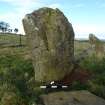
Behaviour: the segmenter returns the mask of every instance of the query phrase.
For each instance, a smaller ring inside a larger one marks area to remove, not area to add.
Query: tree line
[[[13,32],[17,33],[19,31],[18,28],[11,29],[9,23],[2,21],[0,21],[0,31],[3,33],[8,33],[6,32],[12,33]]]
[[[15,32],[17,34],[19,30],[18,29],[18,28],[11,29],[9,23],[2,21],[0,21],[0,32],[5,33],[10,33]],[[19,46],[22,46],[22,43],[21,34],[19,34]]]

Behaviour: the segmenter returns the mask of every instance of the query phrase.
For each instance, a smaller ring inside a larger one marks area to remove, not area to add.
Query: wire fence
[[[0,46],[6,46],[4,47],[11,46],[22,46],[26,45],[26,36],[24,35],[19,34],[5,33],[0,33]]]

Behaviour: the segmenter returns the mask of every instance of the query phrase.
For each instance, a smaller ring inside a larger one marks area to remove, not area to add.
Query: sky
[[[105,0],[0,0],[0,21],[4,21],[10,24],[11,28],[17,28],[19,29],[19,33],[24,34],[24,28],[23,30],[22,20],[26,14],[30,13],[33,11],[38,9],[42,7],[50,7],[56,9],[54,8],[59,8],[65,15],[68,19],[70,23],[72,23],[73,28],[75,33],[75,38],[88,38],[89,34],[90,33],[91,33],[95,34],[98,38],[105,39]]]

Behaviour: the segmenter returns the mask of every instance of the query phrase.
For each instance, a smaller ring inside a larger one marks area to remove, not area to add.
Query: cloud
[[[85,7],[85,4],[83,3],[73,3],[75,4],[71,4],[70,7],[70,8],[74,9],[75,8],[80,8]]]
[[[76,36],[77,37],[89,38],[88,37],[88,35],[91,33],[95,34],[95,35],[100,37],[98,38],[102,38],[102,37],[105,39],[105,36],[103,37],[103,32],[104,34],[105,32],[104,26],[98,26],[94,24],[77,24],[79,25],[75,24],[73,25]]]
[[[14,5],[20,5],[29,4],[27,3],[31,4],[30,3],[38,1],[39,0],[1,0],[1,1],[10,3]]]
[[[73,7],[77,8],[84,7],[84,4],[80,3],[76,4],[75,3]]]
[[[26,14],[32,12],[32,11],[45,6],[52,8],[58,8],[61,6],[57,3],[52,4],[54,3],[51,4],[45,3],[47,2],[43,2],[40,0],[0,0],[1,1],[5,3],[7,3],[13,6],[13,8],[11,8],[11,11],[7,13],[0,14],[0,20],[3,20],[11,24],[9,25],[12,27],[17,27],[18,28],[20,33],[24,34],[24,32],[22,24],[22,20]]]
[[[0,20],[6,21],[6,22],[10,23],[10,26],[14,28],[17,27],[18,28],[20,33],[24,34],[24,32],[22,24],[22,20],[24,16],[28,13],[29,13],[38,8],[44,5],[37,0],[0,0],[6,3],[8,3],[12,5],[13,5],[14,8],[11,9],[11,11],[6,13],[0,14]]]
[[[63,6],[63,4],[58,2],[59,1],[55,2],[51,2],[51,3],[46,2],[42,2],[42,0],[0,0],[1,1],[6,2],[4,3],[8,3],[12,5],[13,5],[14,8],[11,8],[11,11],[7,13],[0,14],[0,20],[6,21],[6,22],[10,23],[11,27],[13,28],[17,27],[15,28],[18,28],[20,33],[24,34],[24,33],[22,22],[23,17],[24,19],[25,14],[32,12],[34,10],[38,9],[38,8],[46,6],[52,8],[60,8],[60,9],[65,11],[67,9],[63,9],[67,7]],[[77,24],[74,22],[76,24],[73,24],[73,27],[77,37],[79,37],[78,35],[82,35],[81,37],[87,37],[88,35],[90,33],[98,34],[105,33],[105,31],[104,26],[97,26],[93,24]],[[85,6],[85,4],[81,3],[77,3],[73,4],[75,5],[71,4],[68,10],[70,10],[70,8],[74,9],[75,8],[81,8]],[[87,35],[87,36],[85,36],[83,35]],[[104,4],[103,5],[104,7]],[[68,17],[69,19],[69,16]]]
[[[105,8],[105,1],[103,0],[104,1],[98,0],[100,1],[96,1],[96,5],[97,7],[103,9],[101,8]]]
[[[104,8],[105,8],[105,3],[101,4],[100,3],[99,7]]]
[[[60,6],[62,5],[55,3],[57,4],[52,4],[47,7],[49,7],[54,9],[62,7]]]

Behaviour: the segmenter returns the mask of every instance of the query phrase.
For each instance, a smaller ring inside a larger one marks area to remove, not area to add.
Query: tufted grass
[[[34,83],[34,74],[33,67],[30,55],[30,52],[26,44],[26,40],[25,36],[22,36],[22,42],[24,46],[15,46],[19,44],[19,36],[12,34],[0,34],[0,79],[2,76],[2,81],[5,85],[7,82],[7,85],[11,85],[11,88],[8,90],[15,93],[23,100],[24,104],[29,105],[25,103],[32,103],[38,99],[38,95],[42,94],[42,92],[34,85],[39,85]],[[74,84],[73,82],[72,89],[75,90],[82,90],[86,89],[99,96],[105,98],[105,58],[104,58],[100,60],[98,59],[93,55],[94,56],[89,56],[87,57],[83,60],[81,60],[80,65],[88,70],[92,73],[92,78],[84,85],[80,83],[77,80]],[[88,42],[89,41],[75,41],[75,46],[74,44],[75,50],[75,55],[79,57],[79,53],[90,46]],[[7,90],[4,84],[2,87],[2,83],[0,83],[0,100],[2,100],[3,94],[4,90]],[[11,42],[12,44],[12,46],[11,46],[6,42]],[[14,83],[11,83],[9,82],[13,80],[14,77],[15,81],[12,82]],[[8,79],[10,81],[4,82],[6,81],[3,81]],[[28,78],[27,76],[27,72],[29,76]],[[16,42],[15,44],[13,43]]]

